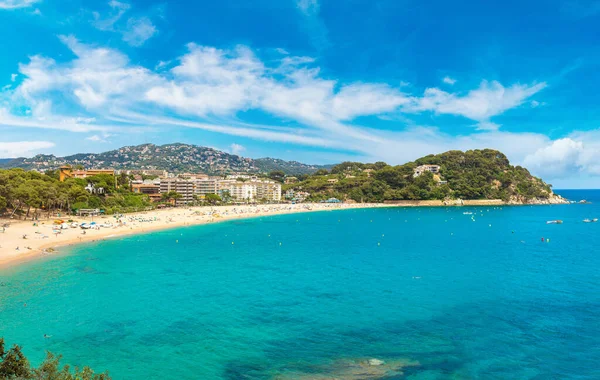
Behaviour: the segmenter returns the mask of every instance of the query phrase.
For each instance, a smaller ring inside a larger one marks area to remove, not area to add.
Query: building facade
[[[422,165],[415,168],[413,176],[417,177],[421,175],[426,172],[430,172],[434,174],[439,174],[440,169],[440,165]]]
[[[218,194],[219,188],[219,179],[213,178],[205,178],[201,179],[197,179],[194,181],[195,187],[194,191],[196,195],[203,197],[209,194]]]
[[[167,193],[172,191],[176,192],[181,195],[181,198],[176,200],[176,205],[182,205],[194,202],[194,182],[190,181],[183,180],[175,178],[162,178],[160,184],[160,193],[162,194]]]

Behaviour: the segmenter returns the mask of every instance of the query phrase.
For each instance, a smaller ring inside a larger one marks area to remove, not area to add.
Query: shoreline
[[[259,205],[225,206],[203,206],[146,211],[122,215],[123,224],[109,228],[93,229],[83,230],[79,228],[62,229],[58,235],[53,233],[53,219],[38,221],[35,227],[33,221],[13,221],[4,233],[0,232],[0,270],[29,262],[33,260],[57,253],[58,248],[107,239],[182,227],[201,225],[241,219],[298,213],[352,209],[411,207],[484,207],[525,206],[561,204],[562,203],[551,203],[515,204],[493,199],[491,200],[467,200],[450,204],[438,200],[424,201],[404,201],[377,203],[343,203],[337,204],[315,203]],[[97,223],[116,222],[115,216],[94,217]],[[78,222],[90,222],[91,218],[73,217],[64,218]],[[0,219],[0,223],[6,223],[6,220]],[[23,235],[27,235],[27,239],[23,239]]]
[[[108,239],[183,227],[209,224],[241,219],[309,212],[392,207],[383,203],[369,204],[322,204],[291,204],[247,206],[220,206],[216,207],[206,206],[158,210],[128,214],[122,216],[123,225],[107,228],[83,230],[78,228],[61,229],[59,234],[53,234],[53,219],[38,222],[36,227],[32,221],[19,221],[11,223],[4,233],[0,232],[0,270],[6,268],[23,264],[49,255],[56,254],[59,248]],[[96,223],[115,222],[116,218],[112,216],[94,217]],[[80,222],[90,222],[91,218],[69,217],[64,219]],[[24,234],[27,238],[23,239]]]

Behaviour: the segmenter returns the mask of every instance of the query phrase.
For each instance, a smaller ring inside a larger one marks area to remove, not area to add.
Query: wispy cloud
[[[123,32],[123,41],[127,42],[129,45],[138,47],[143,45],[146,41],[155,35],[158,31],[149,18],[145,17],[141,17],[137,18],[133,17],[128,20],[127,24],[127,28]]]
[[[318,13],[319,11],[319,4],[318,0],[298,0],[296,4],[297,4],[298,9],[302,12],[307,15],[313,15]]]
[[[44,149],[48,149],[53,147],[56,145],[54,143],[46,141],[19,141],[17,142],[0,142],[0,158],[15,158],[23,156],[27,156],[33,153]]]
[[[260,140],[328,148],[357,154],[368,160],[373,159],[399,163],[424,154],[452,149],[466,149],[487,147],[501,149],[518,163],[554,142],[542,134],[502,132],[492,118],[530,101],[530,97],[547,87],[545,83],[503,85],[498,82],[482,81],[479,87],[463,93],[430,88],[419,94],[405,92],[411,88],[384,83],[348,82],[323,77],[313,58],[286,55],[275,61],[262,59],[249,47],[239,46],[229,50],[190,44],[186,53],[164,68],[153,70],[131,63],[128,57],[118,50],[84,44],[72,36],[61,36],[61,41],[76,55],[72,61],[59,61],[36,55],[18,68],[22,78],[18,86],[3,95],[11,98],[12,109],[0,109],[0,126],[57,129],[88,133],[90,141],[104,141],[107,133],[125,133],[151,128],[155,130],[174,128],[190,128]],[[453,136],[434,128],[416,126],[393,132],[355,124],[360,117],[394,115],[393,122],[404,125],[417,113],[447,114],[465,118],[464,129]],[[274,125],[260,125],[243,120],[243,112],[253,110],[268,114],[275,120]],[[600,137],[586,135],[587,140],[600,141]],[[481,130],[473,133],[473,120]],[[241,151],[237,144],[229,147],[233,151]],[[583,137],[569,136],[575,141],[582,141]]]
[[[424,96],[408,107],[407,110],[417,111],[432,111],[439,114],[446,114],[462,116],[479,122],[482,129],[490,129],[491,123],[490,118],[501,114],[508,110],[519,106],[530,97],[542,90],[548,85],[544,82],[527,85],[516,84],[507,88],[497,81],[488,82],[484,80],[477,89],[470,91],[464,95],[444,91],[437,88],[430,88],[425,91]]]
[[[148,17],[129,17],[124,24],[119,22],[131,8],[131,4],[114,0],[111,0],[108,4],[111,10],[108,15],[103,17],[99,12],[93,12],[94,20],[92,23],[96,28],[100,30],[121,33],[123,41],[130,45],[137,47],[141,46],[149,39],[158,33],[158,29],[156,27]]]
[[[85,139],[90,141],[97,142],[105,143],[109,140],[106,140],[113,135],[108,133],[104,133],[100,135],[99,134],[95,134],[88,137]]]
[[[243,146],[239,144],[233,143],[230,146],[230,150],[232,154],[236,155],[240,155],[247,149]]]
[[[318,50],[322,50],[329,46],[328,34],[328,30],[324,22],[320,17],[320,4],[318,0],[297,0],[296,5],[303,19],[303,24],[311,40],[313,46]]]
[[[448,76],[445,76],[442,81],[447,84],[452,85],[454,85],[457,81],[457,80],[452,78]]]
[[[33,4],[37,3],[42,0],[0,0],[0,10],[5,9],[3,10],[8,10],[15,9],[31,7]]]
[[[113,0],[108,2],[108,4],[111,9],[110,13],[104,17],[98,12],[93,12],[94,19],[93,24],[97,29],[105,31],[115,31],[115,25],[130,8],[130,4]]]

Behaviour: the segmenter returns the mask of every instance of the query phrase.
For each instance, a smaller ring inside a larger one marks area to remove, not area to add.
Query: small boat
[[[561,220],[549,220],[551,221],[547,221],[546,224],[561,224],[564,222]]]
[[[583,222],[586,223],[593,223],[598,221],[598,218],[593,218],[595,219],[584,219]]]
[[[463,212],[463,215],[471,215],[474,213],[470,212]]]

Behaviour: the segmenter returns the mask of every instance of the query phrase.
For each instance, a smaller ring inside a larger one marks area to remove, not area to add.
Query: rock
[[[377,359],[369,359],[368,361],[369,365],[374,366],[378,366],[384,364],[384,361]]]

